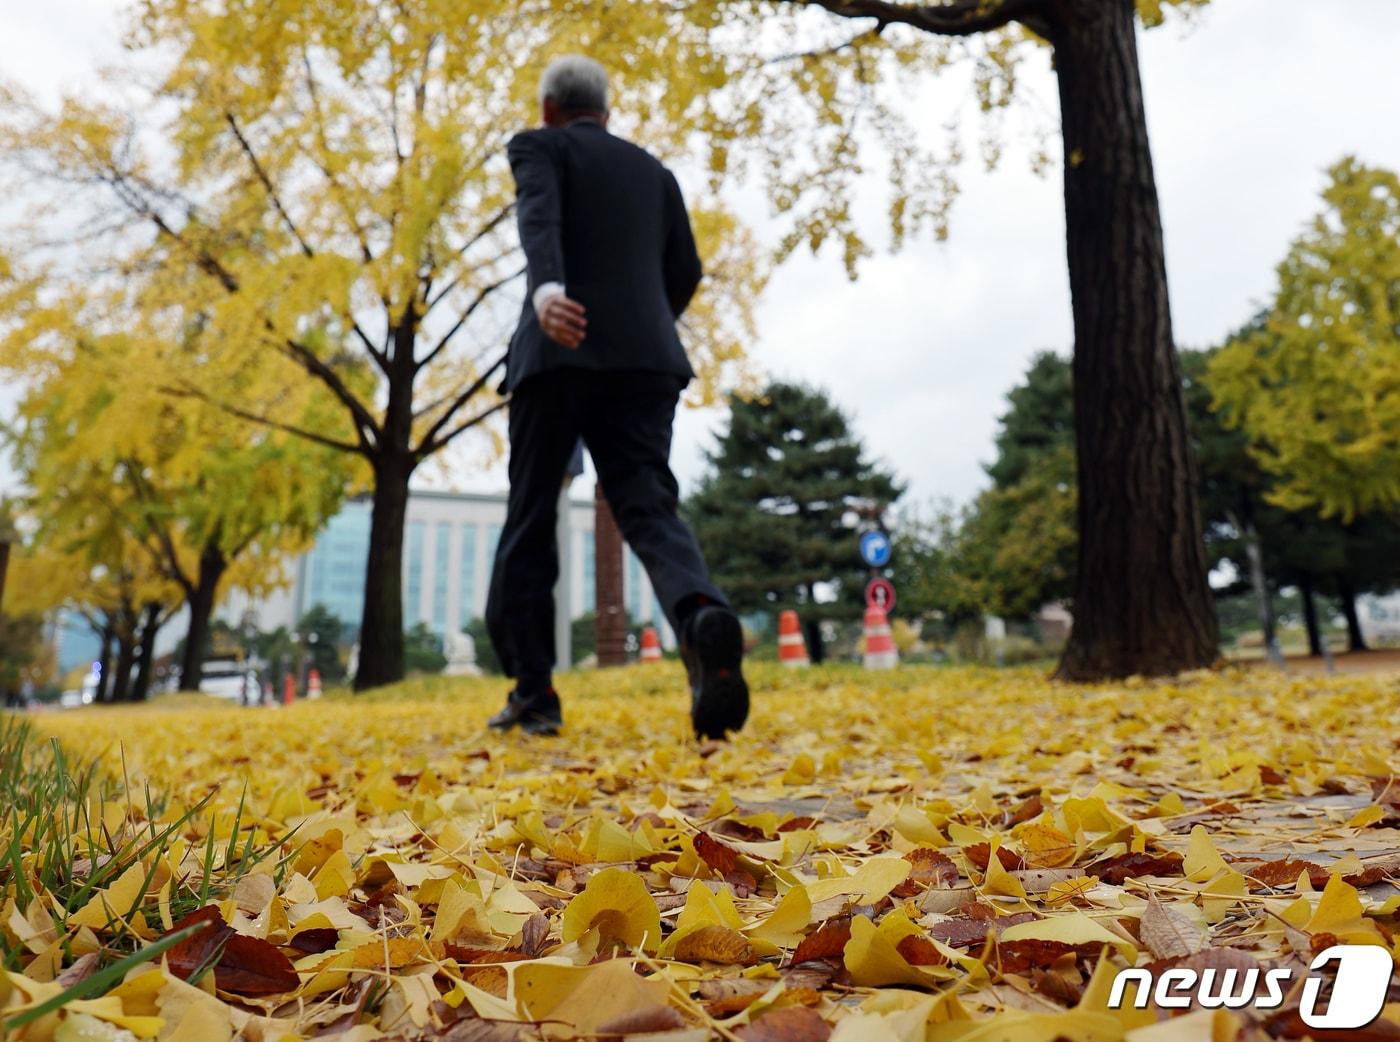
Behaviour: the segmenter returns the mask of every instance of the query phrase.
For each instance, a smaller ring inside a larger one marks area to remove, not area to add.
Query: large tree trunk
[[[117,637],[117,659],[110,691],[110,699],[113,703],[128,701],[131,685],[131,676],[136,654],[136,620],[134,611],[130,612],[124,611],[120,631]]]
[[[404,637],[402,591],[403,546],[411,469],[407,456],[387,454],[376,461],[370,537],[360,634],[358,667],[354,679],[354,691],[362,691],[400,681],[404,674]]]
[[[94,694],[94,702],[104,703],[111,700],[110,695],[112,688],[112,677],[113,667],[112,663],[115,635],[109,616],[107,623],[101,631],[101,641],[98,661],[100,670],[97,689]]]
[[[203,549],[199,562],[198,576],[194,587],[187,593],[187,605],[189,612],[189,623],[180,670],[179,689],[187,691],[199,690],[209,637],[210,625],[216,601],[217,590],[229,563],[216,541],[212,540]]]
[[[1310,578],[1305,578],[1299,581],[1299,588],[1302,604],[1304,621],[1310,656],[1320,657],[1323,653],[1320,628],[1317,615],[1313,585]]]
[[[1368,650],[1361,628],[1356,606],[1356,591],[1350,580],[1343,579],[1338,581],[1338,593],[1348,632],[1348,651],[1358,652]]]
[[[152,604],[146,608],[141,633],[137,663],[137,675],[130,695],[131,701],[145,701],[149,695],[153,670],[155,641],[160,627],[160,606]]]
[[[1079,496],[1079,562],[1072,631],[1057,674],[1069,680],[1093,680],[1138,674],[1161,675],[1212,665],[1218,657],[1216,624],[1197,504],[1195,467],[1171,325],[1161,223],[1140,82],[1133,0],[1067,0],[1052,30],[1061,99],[1065,157],[1066,233],[1075,330],[1074,379]]]

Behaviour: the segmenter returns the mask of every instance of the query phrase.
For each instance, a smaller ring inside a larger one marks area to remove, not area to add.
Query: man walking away
[[[585,442],[621,532],[643,564],[680,643],[692,693],[692,724],[701,738],[718,738],[743,726],[750,698],[741,668],[742,628],[724,596],[712,584],[694,535],[677,514],[678,486],[668,464],[673,420],[680,393],[694,375],[674,327],[702,279],[701,266],[679,186],[670,171],[644,150],[608,133],[607,75],[597,61],[572,55],[552,61],[541,79],[542,128],[517,134],[507,149],[517,188],[517,217],[528,273],[527,297],[508,352],[505,387],[510,393],[508,515],[498,544],[487,606],[487,627],[498,657],[516,685],[491,727],[554,734],[561,725],[560,701],[552,685],[556,503],[565,469],[579,436]]]

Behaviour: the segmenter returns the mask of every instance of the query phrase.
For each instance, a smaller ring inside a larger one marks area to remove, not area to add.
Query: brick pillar
[[[613,666],[625,664],[626,618],[624,594],[623,539],[600,486],[595,484],[595,629],[598,665]]]

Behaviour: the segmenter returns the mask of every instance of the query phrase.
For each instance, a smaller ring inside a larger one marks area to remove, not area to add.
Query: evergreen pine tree
[[[708,457],[711,469],[684,507],[717,582],[741,612],[797,607],[807,623],[811,645],[817,619],[857,617],[869,571],[859,558],[857,525],[863,517],[879,517],[904,491],[893,475],[868,460],[846,417],[821,391],[778,381],[753,400],[732,399],[730,426]],[[836,594],[818,599],[818,589]]]

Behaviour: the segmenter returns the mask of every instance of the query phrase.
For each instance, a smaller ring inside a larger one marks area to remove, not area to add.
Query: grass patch
[[[34,964],[71,965],[79,956],[95,955],[92,974],[43,1004],[46,1010],[93,992],[94,981],[110,983],[134,965],[157,957],[173,942],[168,934],[171,923],[229,893],[241,877],[267,863],[280,886],[291,849],[286,837],[275,844],[250,823],[242,802],[224,818],[207,812],[214,791],[182,808],[146,784],[135,790],[124,777],[103,770],[96,759],[74,762],[56,739],[38,743],[31,722],[0,714],[0,905],[14,909],[29,926],[25,931],[0,931],[0,964],[7,970],[33,973]],[[12,1027],[41,1014],[31,1008],[8,1025]]]

